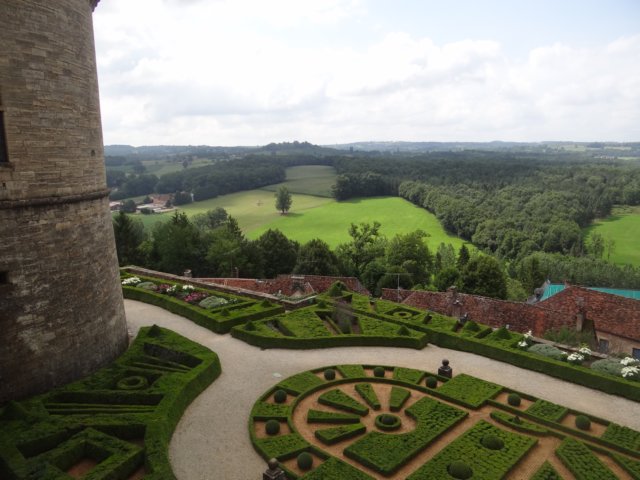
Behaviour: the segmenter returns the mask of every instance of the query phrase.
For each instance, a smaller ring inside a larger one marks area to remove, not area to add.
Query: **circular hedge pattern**
[[[123,390],[136,390],[146,388],[149,386],[148,381],[146,377],[138,375],[134,375],[123,378],[117,382],[117,388]]]
[[[468,465],[463,462],[459,461],[454,461],[448,466],[447,470],[450,476],[458,480],[465,480],[471,478],[473,474],[472,469]]]
[[[390,431],[397,430],[401,425],[401,420],[398,416],[391,414],[385,413],[378,415],[375,419],[375,424],[378,429],[385,431]]]

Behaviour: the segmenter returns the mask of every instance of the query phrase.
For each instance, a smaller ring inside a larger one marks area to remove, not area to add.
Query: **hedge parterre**
[[[567,409],[462,373],[451,380],[416,369],[378,365],[332,365],[297,374],[276,384],[257,400],[250,420],[250,434],[254,447],[266,459],[274,456],[281,462],[296,458],[303,452],[312,452],[314,461],[302,478],[282,464],[289,478],[340,480],[347,478],[367,479],[393,475],[434,444],[437,453],[430,459],[402,471],[403,477],[411,480],[440,478],[505,479],[518,464],[538,455],[537,445],[541,438],[550,436],[564,440],[558,454],[578,479],[597,478],[584,472],[593,471],[603,479],[617,477],[605,464],[600,465],[594,451],[606,453],[635,479],[640,468],[640,452],[633,443],[640,433],[599,419],[598,423],[608,425],[607,433],[599,437],[593,433],[560,423]],[[273,419],[290,424],[291,432],[267,437],[260,433],[268,411],[265,404],[283,408],[273,412]],[[527,410],[520,410],[494,398],[503,393],[518,393],[534,403]],[[549,463],[538,466],[531,480],[555,480],[560,477]],[[274,391],[281,390],[294,391],[291,404],[275,404]],[[311,394],[320,405],[320,410],[310,406],[301,418],[296,411]],[[443,445],[437,444],[444,434],[454,428],[459,429],[455,439]],[[300,434],[293,420],[294,413],[311,427]],[[323,450],[330,445],[351,461],[351,465]],[[438,378],[437,387],[429,388],[424,385],[424,377]],[[328,380],[323,373],[329,368],[340,374]],[[381,367],[387,374],[383,377],[374,376],[374,367]],[[395,423],[389,428],[386,416]],[[469,413],[481,412],[481,419]],[[482,418],[492,419],[495,423],[490,423]],[[571,411],[577,416],[583,413]]]
[[[192,400],[220,375],[221,369],[217,355],[206,348],[168,330],[153,326],[141,330],[129,349],[111,365],[82,380],[23,401],[8,403],[0,412],[0,478],[13,479],[41,478],[54,479],[70,479],[66,471],[83,460],[90,459],[98,464],[83,478],[92,479],[125,479],[136,472],[143,473],[145,479],[169,480],[174,478],[167,452],[170,437],[183,412]]]

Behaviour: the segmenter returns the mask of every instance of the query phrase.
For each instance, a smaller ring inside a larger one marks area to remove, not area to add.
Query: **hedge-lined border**
[[[284,307],[276,304],[269,307],[263,307],[259,301],[225,293],[199,288],[197,290],[227,299],[234,298],[242,301],[242,303],[226,306],[222,306],[212,311],[188,303],[178,298],[131,286],[122,285],[122,291],[125,298],[142,302],[157,306],[184,317],[203,327],[220,334],[228,333],[234,326],[243,324],[249,321],[261,319],[284,313]],[[174,284],[174,282],[164,281],[160,279],[151,277],[138,277],[144,280],[159,283]],[[250,313],[242,312],[241,309],[254,307],[259,307],[260,311]],[[225,307],[230,315],[221,319],[221,312]]]
[[[493,338],[494,330],[485,325],[478,323],[478,334],[472,335],[463,327],[456,331],[459,326],[455,319],[440,314],[402,305],[403,310],[415,312],[414,316],[406,320],[386,314],[398,307],[398,303],[380,299],[375,302],[375,312],[367,296],[353,293],[339,297],[332,297],[326,294],[321,295],[316,298],[330,304],[339,301],[348,301],[359,314],[381,319],[410,327],[427,333],[429,343],[445,348],[477,354],[522,368],[546,374],[567,381],[640,402],[640,382],[625,379],[604,374],[588,368],[555,360],[518,349],[515,345],[525,337],[517,332],[508,332],[510,339]]]
[[[528,427],[529,422],[543,430],[547,426],[549,435],[562,439],[574,437],[594,451],[610,455],[621,453],[636,460],[640,460],[640,451],[632,450],[575,428],[540,418],[494,399],[499,394],[505,392],[517,393],[528,400],[535,401],[533,396],[502,387],[493,393],[486,392],[493,397],[471,405],[463,399],[447,395],[439,391],[440,387],[432,389],[424,386],[424,379],[433,376],[437,378],[442,386],[451,380],[429,372],[411,369],[411,375],[405,375],[406,367],[396,367],[365,364],[361,365],[331,365],[302,372],[287,378],[270,388],[256,401],[248,423],[250,437],[257,452],[266,459],[276,451],[265,451],[261,446],[255,432],[254,421],[263,421],[274,418],[287,423],[291,430],[305,445],[295,452],[286,452],[281,456],[275,455],[280,460],[287,460],[304,450],[317,454],[320,448],[309,444],[297,433],[291,414],[302,400],[317,391],[355,382],[365,384],[380,383],[407,388],[424,393],[433,398],[445,400],[471,410],[490,405],[498,415],[491,415],[496,421],[530,436],[536,437],[546,433]],[[264,414],[264,405],[269,404],[275,391],[280,389],[289,389],[289,403],[271,417]],[[341,376],[332,380],[326,380],[322,374],[327,368],[340,372]],[[518,415],[524,421],[521,429],[508,421],[509,414]],[[373,371],[378,366],[386,372],[384,377],[375,377]],[[605,425],[610,424],[607,420],[589,415],[589,418]],[[290,478],[297,479],[297,474],[283,466]],[[340,480],[339,477],[325,476],[324,480]],[[414,381],[399,379],[395,377],[408,377]],[[334,459],[324,451],[324,458]],[[567,410],[573,414],[582,414],[574,410]],[[291,390],[291,385],[296,385],[295,389]],[[477,382],[485,382],[479,378]],[[378,413],[370,412],[373,416]]]
[[[171,331],[154,326],[142,328],[129,349],[111,365],[82,380],[42,395],[18,402],[9,402],[0,412],[0,477],[10,480],[28,478],[66,478],[54,464],[66,465],[84,452],[82,445],[92,444],[105,458],[84,479],[101,479],[126,477],[144,463],[146,480],[169,480],[175,478],[169,462],[168,447],[172,433],[186,408],[198,395],[221,374],[220,360],[214,352]],[[106,402],[99,405],[117,405],[127,401],[142,401],[151,405],[141,413],[118,413],[115,407],[111,413],[91,414],[83,413],[83,398],[89,405],[102,397],[113,397],[113,403]],[[140,391],[115,390],[118,380],[132,372],[149,376],[154,382]],[[70,400],[68,415],[47,415],[47,405],[52,401]],[[167,357],[146,368],[140,367],[140,361],[149,359],[150,352],[163,352]],[[181,373],[163,369],[178,361],[186,366]],[[126,440],[136,438],[144,438],[144,449]],[[108,452],[130,452],[123,455]]]

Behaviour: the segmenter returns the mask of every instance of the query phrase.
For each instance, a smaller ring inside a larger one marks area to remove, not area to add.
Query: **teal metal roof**
[[[592,290],[624,297],[629,298],[636,300],[640,300],[640,290],[614,289],[615,288],[587,287]],[[565,289],[565,284],[549,284],[545,289],[544,293],[540,300],[541,301],[545,300],[558,293]]]

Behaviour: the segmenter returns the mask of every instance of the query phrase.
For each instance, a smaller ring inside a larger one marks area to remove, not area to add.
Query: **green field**
[[[629,264],[635,266],[640,266],[640,207],[623,206],[614,208],[611,216],[604,219],[594,221],[593,225],[585,229],[587,241],[590,234],[595,232],[600,234],[604,239],[606,244],[608,239],[612,239],[615,243],[608,260],[617,264]],[[604,259],[607,259],[607,248],[605,247]]]
[[[183,206],[178,209],[191,216],[220,206],[236,219],[248,238],[255,239],[268,229],[279,229],[290,238],[303,243],[315,238],[320,238],[334,248],[339,244],[349,241],[348,229],[351,223],[372,222],[377,221],[382,225],[381,232],[389,238],[398,233],[407,233],[420,228],[429,234],[427,243],[434,251],[440,243],[450,243],[457,249],[464,243],[460,238],[448,235],[433,214],[403,199],[395,197],[380,197],[337,202],[330,197],[330,189],[336,178],[335,170],[328,166],[311,165],[287,168],[285,182],[260,189],[239,192]],[[289,213],[283,216],[276,210],[274,193],[279,185],[285,185],[292,193],[292,207]],[[136,214],[148,230],[157,223],[168,220],[172,213],[149,215]]]
[[[434,215],[398,197],[377,197],[379,198],[357,199],[342,202],[330,201],[321,206],[303,211],[298,210],[294,199],[291,212],[285,216],[280,216],[256,229],[248,232],[248,237],[254,239],[269,228],[281,230],[288,237],[303,243],[315,238],[320,238],[328,243],[332,248],[350,240],[348,229],[351,223],[372,222],[377,221],[381,223],[381,232],[390,238],[398,233],[407,233],[420,228],[431,235],[426,242],[434,250],[441,242],[450,243],[457,249],[464,243],[460,238],[448,235],[444,230]]]
[[[283,185],[287,187],[290,192],[295,193],[325,197],[332,197],[331,186],[336,182],[336,173],[334,168],[330,166],[314,165],[301,166],[291,167],[286,169],[286,182],[265,187],[263,189],[275,192],[279,186]]]

